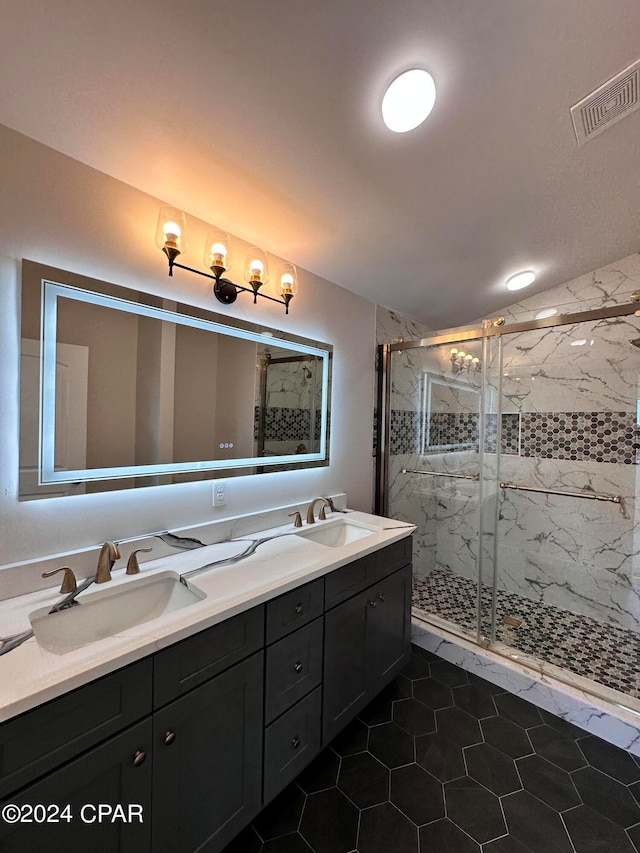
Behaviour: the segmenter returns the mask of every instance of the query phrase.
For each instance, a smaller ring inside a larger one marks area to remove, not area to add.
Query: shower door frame
[[[387,517],[389,510],[389,474],[392,366],[390,354],[410,349],[430,348],[447,344],[454,344],[472,340],[483,340],[482,387],[479,424],[480,466],[478,536],[483,536],[482,494],[484,475],[484,424],[486,416],[486,377],[489,338],[495,337],[499,339],[511,334],[633,315],[639,316],[640,291],[634,291],[630,294],[631,302],[572,314],[562,314],[549,318],[533,320],[506,325],[503,317],[499,316],[493,319],[485,319],[479,327],[450,329],[431,337],[378,345],[378,377],[377,400],[375,497],[374,512]],[[494,553],[493,566],[491,620],[491,637],[485,637],[482,633],[482,560],[483,548],[479,546],[477,565],[477,581],[478,587],[476,621],[476,644],[486,648],[492,646],[496,638],[496,623],[497,553]],[[499,471],[501,418],[497,417],[496,455],[496,470]],[[502,370],[499,376],[498,398],[501,402]],[[460,628],[459,635],[469,640],[469,633]],[[502,360],[502,348],[500,340],[499,360]],[[498,544],[494,536],[494,551]]]

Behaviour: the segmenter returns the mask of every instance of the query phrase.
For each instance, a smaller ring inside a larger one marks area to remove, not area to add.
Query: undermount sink
[[[192,605],[207,597],[199,589],[181,583],[179,576],[172,572],[163,572],[147,578],[141,577],[113,588],[79,594],[78,605],[51,614],[48,607],[30,613],[30,620],[36,640],[42,647],[55,654],[63,654],[91,643],[117,634],[159,617]]]
[[[315,529],[309,530],[297,534],[325,546],[332,547],[340,547],[351,543],[370,535],[376,531],[342,520],[335,520]]]

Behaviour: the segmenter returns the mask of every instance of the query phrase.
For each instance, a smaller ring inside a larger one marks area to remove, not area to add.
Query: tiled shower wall
[[[489,405],[497,405],[498,381],[502,379],[501,481],[552,489],[620,495],[622,504],[514,491],[499,491],[499,588],[637,631],[640,627],[640,585],[638,531],[635,506],[637,455],[640,439],[637,416],[640,351],[628,342],[640,333],[640,320],[630,317],[504,337],[503,364],[498,365],[494,346],[487,374],[494,393]],[[392,423],[399,427],[391,449],[391,513],[420,525],[415,564],[420,575],[437,567],[475,580],[478,533],[478,483],[402,473],[402,467],[477,473],[477,405],[468,394],[462,405],[432,414],[428,432],[441,448],[421,456],[424,427],[420,415],[420,388],[425,369],[462,385],[465,377],[452,377],[447,346],[440,352],[412,350],[396,355]],[[635,255],[501,311],[508,323],[531,319],[543,308],[557,307],[560,313],[572,313],[629,301],[630,292],[640,288],[640,255]],[[487,465],[493,468],[497,417],[489,417],[486,426]],[[495,484],[486,496],[487,504],[495,497]]]

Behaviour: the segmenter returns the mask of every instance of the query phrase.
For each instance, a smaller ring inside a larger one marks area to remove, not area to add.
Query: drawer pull
[[[135,754],[133,760],[133,764],[137,767],[143,764],[146,759],[146,752],[138,750]]]
[[[173,744],[176,738],[176,733],[170,730],[169,730],[165,733],[164,738],[164,744],[169,745]]]
[[[377,602],[374,600],[370,600],[369,603],[371,607],[376,608],[377,606]]]
[[[304,609],[303,604],[300,603],[295,606],[295,613],[299,615],[303,613]]]
[[[292,745],[294,749],[298,749],[300,746],[301,742],[299,736],[295,736],[292,741]]]
[[[303,669],[303,665],[301,661],[297,661],[294,665],[294,669],[296,673],[300,673]]]
[[[382,602],[384,602],[385,598],[384,594],[382,593],[381,592],[378,596],[378,599]]]

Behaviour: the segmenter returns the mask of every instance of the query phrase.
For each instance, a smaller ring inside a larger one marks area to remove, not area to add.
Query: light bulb
[[[260,281],[264,270],[264,265],[259,259],[255,259],[250,262],[250,266],[251,278],[253,280]]]
[[[458,353],[459,358],[461,359],[465,358],[465,354],[466,355],[464,351],[460,350]]]
[[[283,294],[288,293],[292,293],[293,289],[294,281],[294,277],[290,273],[286,273],[281,276],[281,291]]]
[[[480,360],[479,357],[473,357],[472,359],[472,363],[474,364],[478,364]]]
[[[465,356],[465,360],[468,361],[473,359],[473,358],[472,354],[466,354]]]
[[[453,356],[457,355],[458,353],[458,352],[457,348],[452,348],[450,351],[450,355]]]
[[[211,256],[214,263],[221,265],[225,264],[224,263],[227,252],[227,250],[223,243],[214,243],[211,247]]]
[[[173,248],[179,247],[181,235],[182,234],[180,226],[175,222],[169,221],[164,223],[163,230],[166,244]]]

